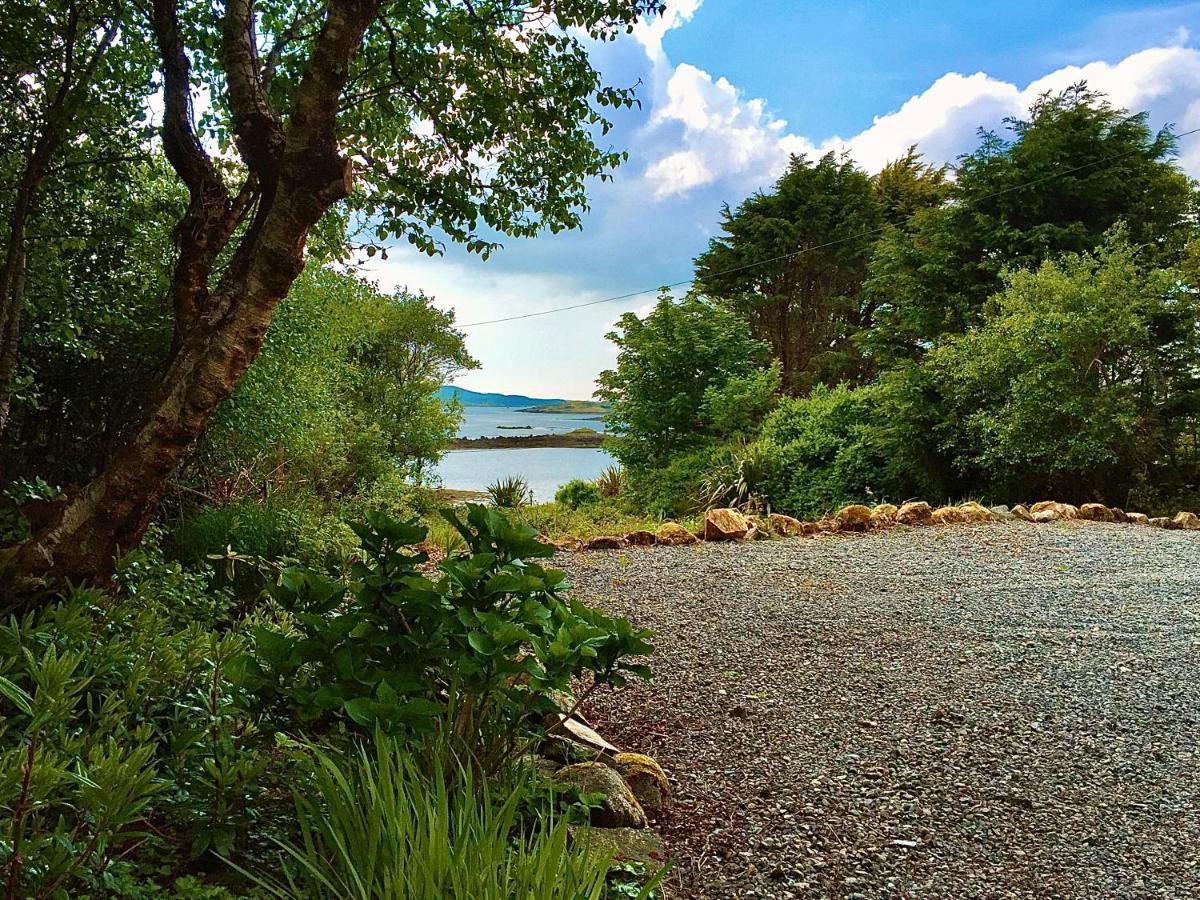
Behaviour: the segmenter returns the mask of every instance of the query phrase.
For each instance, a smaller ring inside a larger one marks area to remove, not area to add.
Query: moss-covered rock
[[[591,824],[603,828],[645,828],[648,823],[645,812],[621,775],[614,769],[600,762],[584,762],[566,766],[555,773],[555,781],[576,785],[581,793],[596,795],[600,798],[600,804],[591,810]]]
[[[643,808],[652,811],[664,808],[669,801],[671,790],[666,774],[654,759],[644,754],[627,752],[616,754],[610,763],[624,779]]]

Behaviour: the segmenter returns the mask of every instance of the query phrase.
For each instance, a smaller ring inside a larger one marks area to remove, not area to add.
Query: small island
[[[590,428],[580,428],[572,431],[557,434],[516,436],[494,436],[475,438],[460,438],[452,442],[449,449],[454,450],[493,449],[526,449],[562,447],[569,448],[600,448],[605,437],[604,433]]]
[[[583,400],[567,400],[550,404],[537,405],[516,410],[522,413],[536,413],[587,416],[598,418],[610,411],[608,405],[597,401]]]

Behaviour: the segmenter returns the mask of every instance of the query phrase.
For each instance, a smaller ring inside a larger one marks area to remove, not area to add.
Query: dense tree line
[[[979,146],[950,169],[926,164],[915,147],[874,176],[832,152],[817,160],[796,157],[775,185],[722,212],[722,232],[697,259],[693,293],[681,304],[665,299],[644,321],[627,315],[612,336],[619,348],[618,367],[601,378],[602,394],[614,404],[615,448],[648,503],[675,510],[713,499],[712,487],[742,482],[741,495],[807,515],[850,500],[985,496],[1001,502],[1042,497],[1151,505],[1196,493],[1200,466],[1196,437],[1200,407],[1198,186],[1177,166],[1172,131],[1152,132],[1144,113],[1128,114],[1082,84],[1038,99],[1026,118],[1007,121],[1008,135],[981,131]],[[685,332],[698,348],[694,363],[710,392],[751,380],[759,390],[741,404],[756,415],[777,404],[751,435],[714,432],[708,408],[684,378],[668,344]],[[772,371],[779,375],[783,399],[771,397]],[[662,422],[684,441],[667,440]]]

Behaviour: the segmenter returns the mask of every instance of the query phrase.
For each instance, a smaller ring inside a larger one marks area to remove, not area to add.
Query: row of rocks
[[[923,500],[897,505],[886,503],[871,507],[860,504],[847,505],[818,521],[805,522],[784,514],[772,513],[764,517],[746,514],[733,508],[713,509],[706,512],[702,526],[696,534],[676,522],[666,522],[657,531],[639,530],[620,536],[597,536],[586,541],[557,544],[560,549],[612,550],[635,546],[682,546],[696,543],[750,540],[762,537],[786,537],[873,530],[899,525],[931,526],[1016,520],[1038,523],[1077,519],[1090,521],[1136,524],[1169,529],[1200,530],[1200,517],[1189,511],[1179,512],[1173,517],[1152,517],[1093,502],[1079,506],[1053,501],[1042,501],[1031,505],[986,507],[973,501],[954,506],[933,507]]]

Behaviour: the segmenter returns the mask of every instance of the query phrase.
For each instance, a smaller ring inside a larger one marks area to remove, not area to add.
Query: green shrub
[[[294,616],[294,629],[257,627],[255,654],[244,659],[247,681],[302,721],[337,718],[360,727],[416,736],[441,730],[457,749],[477,757],[489,772],[497,769],[514,750],[524,731],[536,731],[533,714],[552,710],[547,693],[567,689],[573,679],[590,674],[591,686],[624,684],[628,676],[645,676],[649,670],[627,658],[651,653],[647,632],[561,596],[565,573],[532,562],[554,554],[529,527],[515,525],[496,509],[470,504],[464,520],[449,509],[443,514],[462,536],[468,552],[441,561],[436,582],[420,574],[428,556],[409,549],[427,538],[427,530],[414,521],[399,522],[377,513],[356,527],[365,557],[353,566],[347,580],[297,568],[284,569],[272,595]]]
[[[150,543],[120,563],[117,597],[91,589],[76,589],[62,600],[0,625],[0,669],[4,717],[0,726],[0,819],[6,823],[5,841],[0,842],[0,866],[18,887],[15,896],[81,896],[94,889],[104,896],[123,873],[126,847],[158,841],[145,827],[149,814],[168,825],[185,858],[215,850],[226,856],[242,847],[253,822],[265,757],[241,693],[231,677],[232,663],[250,648],[243,634],[228,628],[229,594],[208,589],[204,579],[166,562]]]
[[[507,476],[494,482],[487,487],[486,492],[494,506],[504,509],[516,509],[526,505],[532,501],[532,492],[527,482],[519,476]]]
[[[876,389],[817,386],[807,397],[786,399],[765,421],[762,433],[763,449],[774,457],[764,488],[772,507],[798,515],[815,517],[845,502],[867,502],[895,495],[886,455],[879,446],[882,433],[875,427],[880,418]]]
[[[255,879],[275,897],[295,900],[376,900],[383,897],[410,900],[508,900],[527,897],[542,900],[601,900],[605,895],[609,859],[589,853],[584,846],[571,848],[566,819],[543,820],[522,828],[520,811],[529,787],[524,781],[498,789],[462,767],[447,777],[439,769],[430,775],[395,740],[380,736],[373,745],[343,760],[313,749],[311,784],[293,794],[302,840],[283,844],[287,879]]]
[[[668,458],[667,464],[659,468],[627,468],[630,497],[649,514],[664,517],[675,517],[691,514],[703,508],[706,501],[705,484],[710,472],[731,456],[730,450],[722,445],[713,444]]]
[[[555,494],[555,502],[574,510],[586,505],[597,503],[602,499],[601,490],[596,483],[580,479],[574,479],[562,485]]]
[[[228,547],[241,554],[269,559],[286,559],[321,568],[340,568],[357,548],[357,539],[352,530],[317,498],[307,494],[275,495],[266,501],[246,499],[219,506],[203,507],[188,515],[174,528],[172,536],[175,552],[186,565],[203,565],[211,556],[223,554]]]

